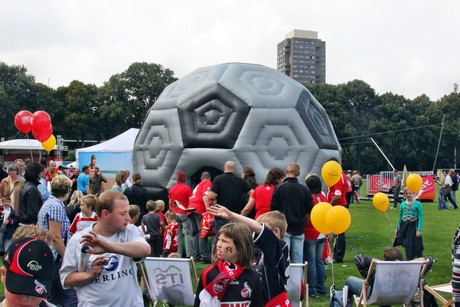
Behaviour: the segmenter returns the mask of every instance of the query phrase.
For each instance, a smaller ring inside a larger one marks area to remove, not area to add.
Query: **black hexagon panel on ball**
[[[175,174],[179,171],[185,171],[191,184],[205,170],[215,175],[221,172],[225,161],[234,160],[240,173],[244,166],[252,166],[260,183],[272,167],[284,168],[291,162],[298,162],[301,167],[300,183],[310,171],[320,174],[322,165],[331,157],[339,158],[341,149],[330,120],[323,107],[304,86],[278,71],[261,65],[238,63],[227,63],[218,65],[200,68],[166,87],[147,114],[145,121],[135,141],[133,155],[134,170],[142,175],[144,185],[150,193],[160,194],[175,184]]]

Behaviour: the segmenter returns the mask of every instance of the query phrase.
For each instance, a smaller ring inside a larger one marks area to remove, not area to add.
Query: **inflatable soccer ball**
[[[189,177],[199,177],[203,170],[211,170],[221,171],[225,161],[232,160],[236,162],[239,171],[246,165],[254,169],[259,183],[262,183],[268,171],[275,166],[284,169],[291,162],[298,162],[302,169],[298,180],[303,183],[306,174],[313,172],[320,174],[322,165],[331,157],[339,158],[341,149],[330,121],[324,109],[304,86],[278,71],[261,65],[234,63],[228,63],[214,66],[199,68],[183,78],[166,87],[148,113],[145,121],[135,141],[133,155],[134,170],[142,175],[144,185],[151,193],[158,193],[175,184],[175,174],[179,171],[185,171]]]

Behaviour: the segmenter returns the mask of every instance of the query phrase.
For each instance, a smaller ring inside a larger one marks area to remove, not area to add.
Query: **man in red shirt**
[[[195,188],[192,195],[189,200],[189,204],[188,209],[190,210],[195,209],[195,211],[190,211],[186,225],[186,233],[191,233],[190,242],[190,246],[187,244],[188,254],[198,261],[209,263],[211,259],[210,250],[208,243],[208,238],[200,239],[200,227],[202,218],[202,214],[206,212],[210,205],[210,201],[208,195],[212,185],[210,173],[204,171],[201,175],[201,181]]]
[[[328,188],[327,196],[329,203],[333,206],[339,205],[347,207],[346,195],[347,191],[347,178],[345,172],[342,171],[342,175],[338,182],[333,186]],[[336,263],[342,263],[345,255],[346,244],[346,240],[345,233],[341,233],[343,234],[336,235],[335,239],[333,255],[333,261]],[[338,162],[337,158],[332,158],[327,161],[333,161]]]
[[[183,253],[182,230],[185,225],[187,221],[187,216],[188,212],[187,210],[189,203],[189,199],[192,195],[192,190],[189,186],[185,184],[186,180],[186,173],[180,170],[176,175],[176,179],[177,183],[169,190],[169,209],[176,212],[177,223],[179,224],[178,248],[178,252],[182,257]],[[187,248],[187,253],[187,257],[189,257],[189,248]],[[187,247],[191,244],[187,242]],[[187,232],[185,237],[188,237]]]

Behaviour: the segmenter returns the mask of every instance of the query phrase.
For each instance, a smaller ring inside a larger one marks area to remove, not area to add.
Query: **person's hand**
[[[208,212],[215,216],[219,217],[226,220],[231,220],[232,218],[232,212],[225,207],[217,204],[213,206],[211,206],[208,210]]]
[[[422,235],[422,231],[417,231],[416,233],[416,237],[421,237]]]
[[[97,275],[101,273],[104,269],[104,264],[106,264],[108,260],[108,258],[104,256],[99,256],[92,262],[91,267],[91,272],[95,275]]]
[[[83,245],[86,245],[92,247],[86,252],[93,254],[101,254],[109,251],[110,243],[104,240],[99,238],[99,236],[94,232],[92,231],[87,234],[82,236],[82,238],[79,242]]]

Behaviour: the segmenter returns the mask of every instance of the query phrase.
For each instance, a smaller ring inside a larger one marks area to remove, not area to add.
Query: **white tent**
[[[77,150],[76,158],[78,167],[80,168],[85,165],[89,165],[91,161],[91,156],[95,154],[97,161],[95,162],[105,176],[113,178],[118,170],[128,170],[133,174],[133,169],[132,154],[134,142],[139,130],[140,129],[132,128],[113,138],[99,144]]]
[[[15,140],[3,141],[5,142],[0,142],[0,149],[7,150],[43,150],[44,152],[44,149],[39,141],[35,139],[13,139]],[[56,145],[55,147],[52,149],[56,149]]]

